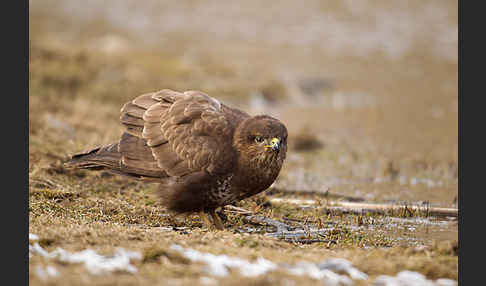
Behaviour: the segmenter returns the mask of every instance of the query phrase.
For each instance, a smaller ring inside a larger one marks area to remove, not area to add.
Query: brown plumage
[[[156,181],[160,182],[160,196],[169,210],[178,213],[198,212],[211,214],[217,228],[222,230],[222,225],[215,212],[217,208],[254,195],[268,188],[277,178],[285,158],[287,149],[287,129],[278,119],[263,115],[253,117],[242,111],[226,106],[215,99],[199,91],[187,91],[182,93],[166,89],[156,92],[142,95],[122,106],[120,120],[126,129],[118,142],[97,148],[74,156],[66,165],[74,168],[102,169],[139,179]],[[208,218],[204,215],[205,223]]]

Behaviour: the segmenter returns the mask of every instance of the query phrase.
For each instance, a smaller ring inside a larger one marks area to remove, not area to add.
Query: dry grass
[[[256,226],[243,223],[242,215],[226,213],[225,231],[218,232],[205,230],[198,216],[174,217],[168,216],[158,202],[152,186],[100,173],[93,174],[82,171],[64,173],[58,170],[51,175],[52,169],[46,169],[31,179],[29,198],[29,232],[40,235],[39,244],[49,251],[60,247],[69,251],[79,251],[90,248],[108,256],[118,247],[143,252],[143,260],[133,262],[139,270],[136,275],[120,273],[108,274],[101,277],[89,275],[79,266],[53,263],[62,272],[60,278],[51,278],[52,285],[83,284],[109,285],[114,284],[166,284],[170,280],[179,281],[183,284],[200,284],[200,277],[206,276],[201,264],[191,262],[169,248],[174,243],[201,251],[216,254],[224,254],[252,260],[262,256],[276,263],[295,263],[300,261],[317,262],[333,257],[341,257],[349,260],[357,267],[369,275],[371,281],[377,276],[385,274],[393,275],[402,270],[407,269],[424,273],[429,279],[446,278],[457,279],[457,253],[451,245],[428,240],[420,243],[425,243],[426,247],[418,247],[411,241],[403,246],[391,232],[379,232],[365,228],[356,229],[363,221],[358,222],[358,216],[334,215],[287,205],[270,205],[266,202],[267,196],[261,195],[240,203],[239,206],[277,220],[292,219],[294,225],[304,224],[310,226],[333,228],[325,238],[336,242],[307,244],[288,242],[264,236],[268,229],[262,228],[254,233],[246,233],[244,228]],[[221,283],[231,283],[237,279],[246,284],[282,284],[287,279],[312,284],[317,283],[311,279],[274,273],[258,278],[240,278],[237,272],[230,277],[221,279]],[[53,265],[50,261],[35,256],[29,260],[31,267],[38,265]],[[36,284],[42,281],[31,271],[30,282]],[[370,218],[366,217],[363,222],[369,223]],[[273,197],[280,195],[274,192]]]
[[[144,259],[132,262],[138,269],[138,274],[116,273],[99,276],[89,275],[81,265],[63,264],[35,256],[29,260],[29,277],[31,285],[201,285],[207,275],[202,264],[192,262],[169,248],[175,243],[201,251],[253,260],[261,256],[276,263],[319,262],[332,257],[346,258],[370,277],[363,285],[384,274],[393,275],[405,269],[421,272],[430,279],[445,278],[457,279],[457,222],[445,225],[421,224],[411,220],[391,221],[390,216],[374,215],[364,216],[327,212],[322,208],[301,207],[289,204],[270,204],[270,198],[313,198],[325,204],[328,199],[358,198],[370,202],[408,202],[427,201],[432,205],[450,207],[457,194],[457,62],[435,59],[420,38],[409,52],[392,60],[381,52],[372,52],[366,57],[349,54],[333,54],[314,46],[294,48],[290,43],[252,45],[242,41],[220,41],[217,49],[209,48],[208,39],[201,36],[200,51],[182,35],[169,35],[168,42],[177,44],[147,48],[123,32],[103,21],[86,23],[84,32],[73,32],[78,24],[35,6],[31,12],[29,111],[29,232],[38,235],[40,245],[50,251],[60,247],[69,251],[79,251],[89,248],[108,255],[118,247],[140,251]],[[256,214],[296,226],[330,228],[323,238],[334,242],[300,243],[267,236],[273,227],[246,223],[241,214],[224,212],[226,230],[219,232],[206,230],[197,215],[175,217],[167,214],[156,196],[156,186],[105,173],[64,169],[62,163],[74,153],[117,140],[123,129],[118,121],[120,107],[133,96],[162,88],[181,90],[199,89],[253,113],[263,110],[282,119],[289,129],[289,155],[281,174],[272,191],[236,204]],[[225,278],[212,278],[225,285],[321,285],[320,281],[279,272],[246,279],[235,272]],[[43,282],[34,269],[40,266],[54,265],[62,275]],[[118,34],[118,49],[107,52],[102,35]],[[347,18],[346,6],[330,4],[320,7]],[[263,97],[263,105],[250,105],[256,93]],[[324,88],[304,80],[308,76],[325,84]],[[319,194],[327,190],[335,196],[325,197]],[[416,2],[410,9],[422,9]],[[313,88],[318,95],[308,95]]]

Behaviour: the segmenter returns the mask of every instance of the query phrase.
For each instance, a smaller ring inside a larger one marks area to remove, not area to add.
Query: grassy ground
[[[391,58],[382,51],[370,51],[365,58],[350,52],[332,53],[320,42],[311,43],[305,49],[290,43],[267,43],[262,35],[258,46],[241,40],[213,39],[203,33],[199,34],[200,49],[195,49],[190,32],[167,34],[163,43],[138,45],[130,33],[105,21],[79,21],[64,17],[31,2],[30,16],[29,151],[29,232],[40,236],[39,244],[50,252],[58,247],[74,252],[90,248],[108,256],[118,247],[140,251],[144,259],[132,262],[138,269],[137,274],[115,273],[99,276],[89,275],[81,265],[60,263],[35,255],[29,259],[31,285],[114,285],[154,285],[202,284],[206,275],[202,264],[192,262],[170,249],[173,243],[214,254],[225,254],[251,260],[261,256],[276,263],[319,262],[332,257],[344,258],[369,276],[368,281],[355,281],[357,285],[367,285],[380,275],[394,275],[406,269],[422,273],[429,279],[448,278],[457,279],[457,220],[451,219],[424,218],[424,214],[345,214],[326,210],[326,200],[358,199],[362,201],[417,204],[425,202],[437,207],[457,207],[457,60],[445,60],[432,52],[425,36],[415,39],[409,50],[398,57]],[[289,129],[289,155],[280,176],[271,190],[236,205],[255,214],[309,229],[327,229],[323,236],[312,234],[298,242],[270,236],[274,231],[273,227],[247,222],[244,215],[223,211],[226,231],[217,232],[205,229],[197,215],[182,217],[170,217],[156,199],[156,186],[101,172],[66,170],[61,164],[74,153],[118,140],[123,128],[118,121],[120,107],[127,101],[140,94],[164,88],[179,90],[198,89],[251,113],[269,113],[281,119]],[[213,278],[224,284],[271,285],[322,284],[315,280],[278,271],[255,278],[243,278],[236,272],[225,278]],[[271,202],[275,198],[316,199],[324,203],[313,207]],[[60,271],[61,275],[44,282],[36,273],[35,267],[53,265]],[[329,4],[322,7],[345,20],[347,8]],[[457,7],[448,2],[440,10],[449,12],[446,23],[454,23]],[[414,2],[406,9],[423,12],[421,4]],[[304,243],[306,239],[321,239],[327,242]],[[334,196],[324,197],[325,190]],[[317,84],[308,83],[313,78]]]
[[[164,214],[154,195],[155,187],[103,174],[87,174],[83,171],[67,172],[53,165],[45,174],[31,179],[29,217],[29,231],[40,236],[39,244],[50,252],[58,247],[72,252],[81,251],[87,248],[95,249],[102,254],[110,255],[118,247],[143,252],[143,260],[132,263],[140,270],[136,275],[121,273],[109,274],[101,276],[89,275],[79,265],[64,265],[36,256],[30,259],[30,267],[41,265],[55,265],[62,273],[60,277],[51,279],[49,283],[63,285],[70,284],[129,285],[134,283],[165,285],[172,281],[178,281],[184,284],[200,284],[200,277],[206,276],[201,264],[192,263],[169,248],[173,243],[205,252],[240,257],[251,261],[261,256],[276,263],[319,262],[329,258],[338,257],[348,259],[359,269],[369,275],[370,282],[380,275],[394,275],[398,272],[406,269],[422,273],[430,279],[447,278],[457,279],[457,245],[450,234],[446,239],[441,238],[431,239],[427,236],[420,238],[417,234],[425,230],[402,231],[399,223],[389,230],[380,216],[367,216],[334,214],[312,209],[304,209],[291,205],[271,205],[264,203],[272,197],[285,197],[276,191],[270,196],[261,195],[241,203],[237,206],[280,221],[288,218],[297,223],[322,229],[332,227],[323,238],[334,241],[309,244],[265,236],[273,231],[260,226],[259,231],[249,232],[248,228],[259,227],[242,221],[243,215],[226,213],[225,231],[206,230],[197,215],[173,218]],[[244,284],[285,284],[288,279],[301,283],[318,284],[313,279],[274,273],[256,278],[241,278],[237,272],[219,282],[232,284],[237,279]],[[29,275],[32,284],[41,283],[33,271]]]

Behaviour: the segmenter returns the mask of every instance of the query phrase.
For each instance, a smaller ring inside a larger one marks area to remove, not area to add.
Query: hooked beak
[[[280,149],[280,139],[276,138],[272,138],[271,142],[269,143],[271,144],[264,145],[264,147],[269,148],[270,148],[274,151],[278,152]]]

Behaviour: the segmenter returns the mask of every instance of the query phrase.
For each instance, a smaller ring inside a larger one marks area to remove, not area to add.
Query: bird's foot
[[[217,230],[224,230],[224,226],[220,218],[216,213],[215,210],[210,211],[210,213],[213,220],[215,226]]]
[[[213,229],[214,226],[217,230],[224,230],[224,227],[222,222],[218,215],[215,212],[215,210],[211,210],[213,211],[209,211],[209,215],[210,214],[213,221],[213,223],[211,223],[207,213],[202,211],[200,213],[201,220],[202,220],[204,225],[209,229]]]

